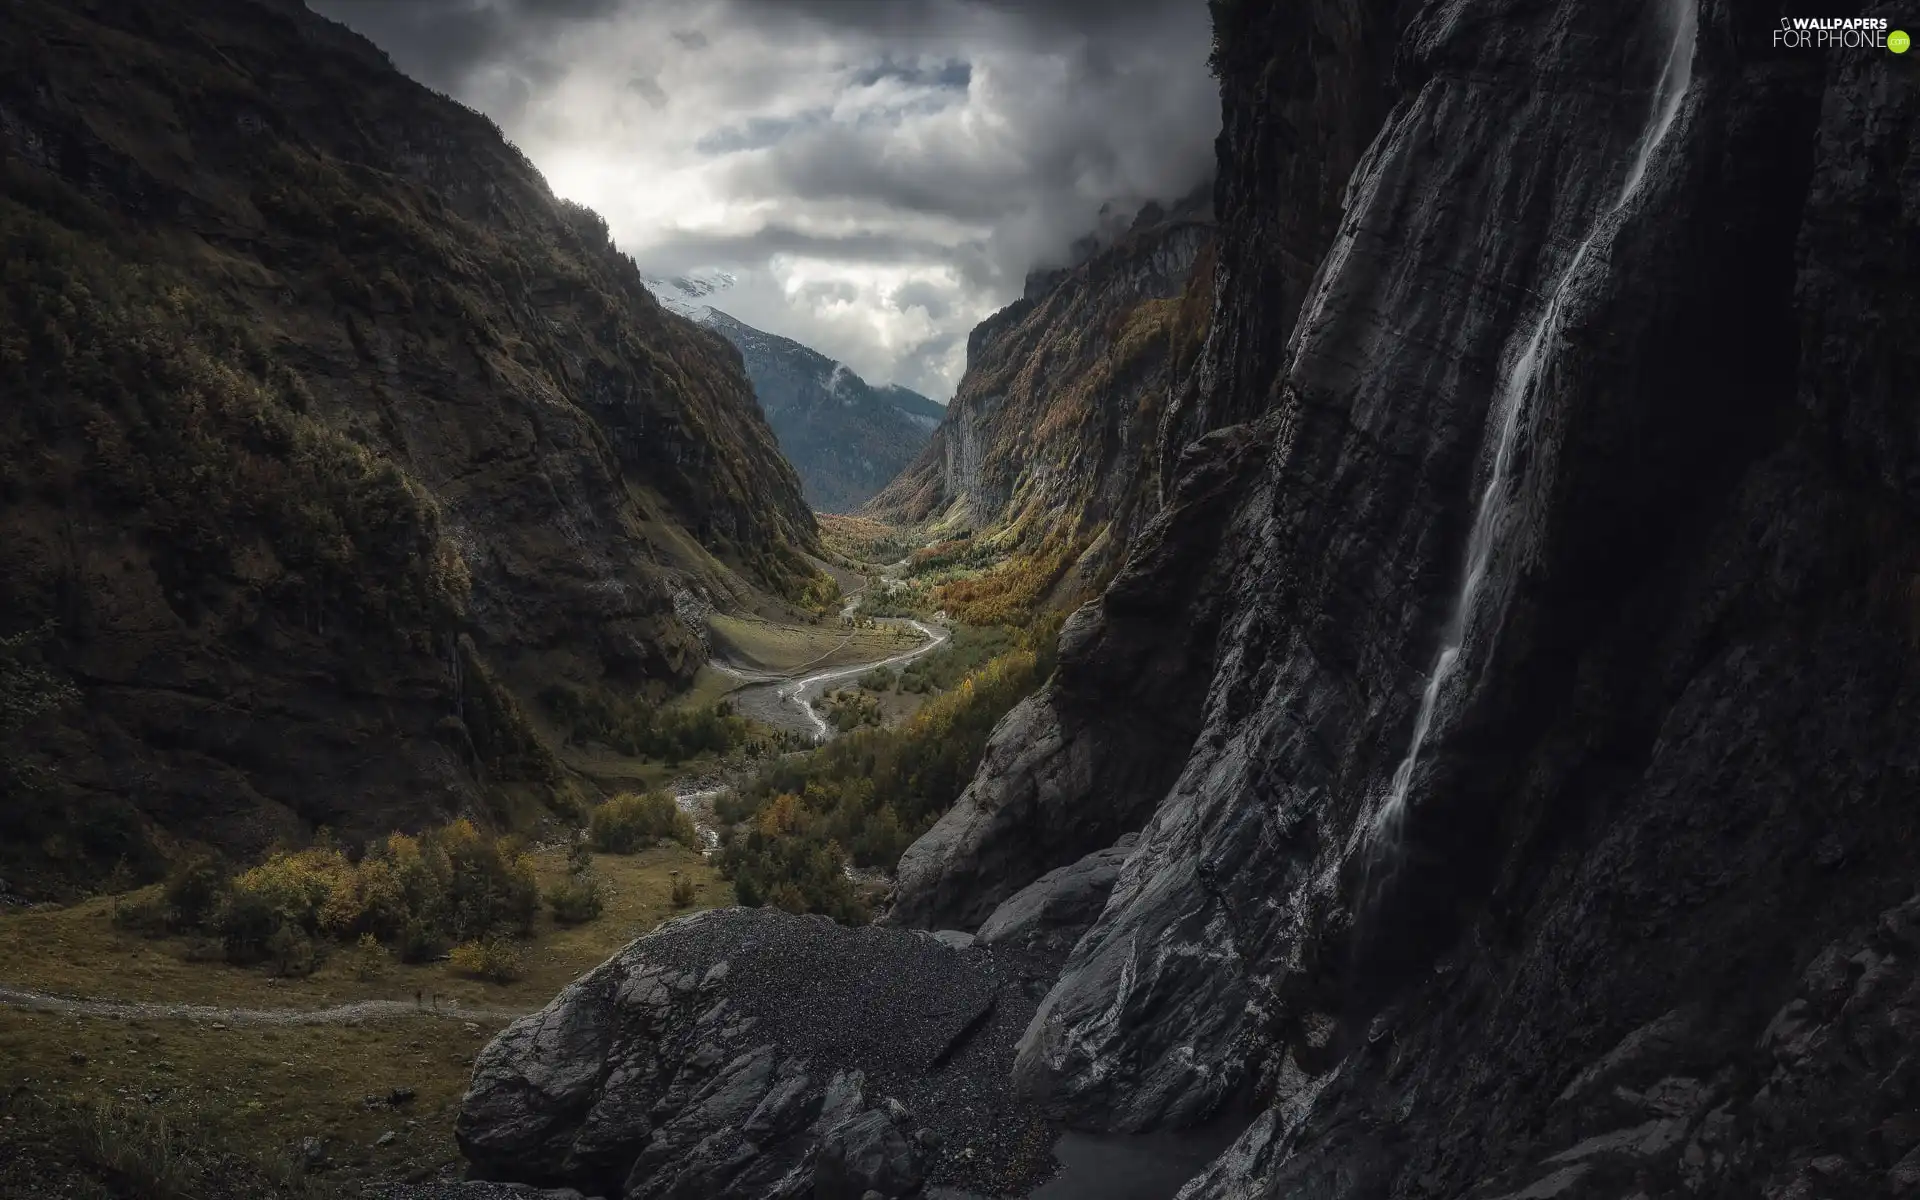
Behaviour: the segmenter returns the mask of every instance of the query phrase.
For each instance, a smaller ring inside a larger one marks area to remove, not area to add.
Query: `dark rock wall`
[[[1278,250],[1319,211],[1298,197],[1225,202],[1219,310],[1188,432],[1243,421],[1261,460],[1236,483],[1231,513],[1155,568],[1153,536],[1070,637],[1111,626],[1131,593],[1176,597],[1210,571],[1221,599],[1110,645],[1123,664],[1169,655],[1206,667],[1189,740],[1101,919],[1080,943],[1022,1043],[1018,1080],[1082,1124],[1122,1129],[1189,1123],[1249,1096],[1265,1114],[1190,1196],[1865,1196],[1907,1188],[1915,1093],[1904,907],[1913,887],[1915,644],[1912,357],[1900,334],[1913,303],[1912,91],[1907,63],[1883,52],[1773,52],[1774,5],[1701,3],[1685,99],[1623,206],[1676,25],[1670,4],[1561,2],[1541,5],[1223,5],[1223,198],[1306,167],[1270,155],[1304,127],[1274,95],[1354,91],[1329,146],[1357,112],[1384,114],[1349,178],[1328,181],[1345,206],[1303,294]],[[1499,427],[1497,400],[1548,306],[1558,307],[1521,420],[1489,572],[1397,821],[1381,820],[1450,616]],[[1049,801],[1050,827],[1109,831],[1114,788],[1093,776]],[[1086,760],[1104,762],[1150,714],[1135,695],[1106,690],[1117,714],[1085,725]],[[1061,838],[978,885],[1005,895],[1090,849]],[[1007,725],[986,767],[1042,754]],[[1272,255],[1265,277],[1234,269],[1256,251]],[[1073,693],[1066,665],[1042,705]],[[967,869],[955,852],[921,874]]]
[[[1288,5],[1212,0],[1216,32],[1215,68],[1220,77],[1223,104],[1214,205],[1219,223],[1214,319],[1198,372],[1179,389],[1162,422],[1157,445],[1168,477],[1182,448],[1208,430],[1254,419],[1273,405],[1293,321],[1339,224],[1346,182],[1392,103],[1385,82],[1395,54],[1396,34],[1414,5],[1337,0]]]

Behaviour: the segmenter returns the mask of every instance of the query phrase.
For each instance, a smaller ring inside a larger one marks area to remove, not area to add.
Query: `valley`
[[[832,685],[884,671],[925,681],[897,695],[877,729],[896,728],[935,697],[964,685],[1009,637],[907,617],[867,618],[860,607],[870,580],[901,580],[911,563],[865,561],[848,545],[822,568],[847,590],[835,613],[807,619],[769,597],[737,613],[713,612],[706,620],[714,657],[690,689],[665,705],[700,711],[724,704],[745,719],[754,746],[676,761],[622,754],[603,743],[575,743],[531,707],[562,768],[583,791],[664,790],[696,821],[698,840],[627,855],[595,854],[592,868],[606,887],[606,911],[585,924],[562,924],[546,913],[526,937],[520,968],[511,982],[485,981],[447,960],[411,965],[381,952],[373,967],[351,947],[321,954],[316,966],[291,973],[228,964],[190,931],[145,932],[126,926],[115,914],[166,902],[160,884],[67,903],[0,907],[0,1045],[7,1051],[0,1081],[5,1110],[41,1129],[56,1120],[96,1121],[89,1097],[111,1097],[146,1134],[174,1139],[150,1152],[190,1163],[203,1147],[254,1146],[246,1157],[293,1195],[317,1195],[364,1182],[436,1177],[460,1161],[452,1127],[476,1051],[515,1018],[537,1011],[555,991],[665,919],[734,902],[733,889],[713,856],[735,797],[773,764],[839,734],[815,707]],[[546,819],[529,857],[543,892],[567,878],[566,825]],[[846,880],[884,892],[885,876],[847,863]],[[888,547],[923,535],[881,526]],[[936,657],[958,633],[963,653]],[[181,1165],[176,1185],[188,1188],[189,1166]]]
[[[1920,1194],[1920,742],[1920,353],[1902,333],[1920,317],[1920,80],[1889,15],[1849,18],[1857,45],[1787,46],[1776,14],[1740,0],[1141,0],[1124,4],[219,0],[9,0],[0,23],[0,1200],[1898,1200]]]

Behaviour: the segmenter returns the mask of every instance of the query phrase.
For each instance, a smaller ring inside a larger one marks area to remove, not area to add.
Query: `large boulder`
[[[984,945],[1006,945],[1041,951],[1065,951],[1099,917],[1118,879],[1122,865],[1138,840],[1137,834],[1128,834],[1113,846],[1092,853],[1064,867],[1053,870],[1001,903],[981,926],[976,939]]]
[[[476,1176],[635,1200],[855,1200],[912,1195],[931,1181],[987,1193],[1019,1188],[1044,1170],[1053,1132],[1037,1111],[1014,1102],[1008,1082],[1014,1044],[1033,1011],[1035,988],[1018,956],[950,945],[924,933],[840,925],[770,910],[726,909],[673,921],[569,986],[547,1008],[508,1027],[481,1054],[457,1124],[457,1136]]]

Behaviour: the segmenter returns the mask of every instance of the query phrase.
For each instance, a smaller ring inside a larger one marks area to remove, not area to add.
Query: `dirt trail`
[[[183,1020],[234,1025],[294,1026],[299,1025],[347,1025],[412,1017],[473,1021],[509,1021],[529,1014],[525,1011],[460,1006],[455,1000],[445,999],[434,1005],[416,1005],[406,1001],[366,1000],[317,1009],[248,1009],[165,1002],[132,1002],[63,996],[0,985],[0,1005],[34,1011],[83,1016],[125,1019]]]

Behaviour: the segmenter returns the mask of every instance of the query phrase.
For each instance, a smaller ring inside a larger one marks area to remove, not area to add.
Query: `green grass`
[[[718,670],[709,664],[702,664],[688,689],[667,702],[668,707],[683,709],[696,709],[709,707],[721,701],[742,686],[741,680]]]
[[[39,1197],[63,1196],[83,1200],[317,1200],[342,1195],[338,1189],[309,1175],[291,1152],[266,1150],[238,1138],[224,1139],[207,1127],[205,1109],[161,1112],[142,1102],[96,1100],[87,1102],[18,1094],[0,1098],[0,1196]]]
[[[716,614],[709,622],[716,652],[745,668],[784,674],[877,660],[904,652],[923,640],[916,632],[893,626],[848,630],[834,620],[818,626],[784,624],[743,617]]]
[[[329,1179],[424,1170],[455,1159],[451,1125],[475,1055],[502,1023],[425,1018],[341,1026],[213,1026],[188,1021],[83,1018],[0,1009],[0,1096],[24,1091],[82,1114],[102,1096],[140,1098],[141,1108],[214,1141],[282,1152],[310,1135],[326,1138],[336,1165]],[[522,943],[524,976],[508,985],[462,977],[449,962],[407,966],[391,960],[377,979],[360,979],[354,953],[337,951],[309,978],[283,981],[262,970],[185,959],[193,943],[176,937],[151,940],[113,927],[113,899],[100,896],[71,906],[6,912],[0,919],[0,983],[60,994],[249,1008],[320,1008],[367,998],[413,1003],[416,991],[467,1008],[537,1010],[566,984],[666,918],[689,910],[673,903],[676,881],[694,887],[693,909],[731,904],[732,890],[697,853],[673,846],[632,856],[594,855],[593,870],[609,885],[606,911],[596,921],[568,927],[541,913],[532,939]],[[536,853],[536,872],[544,889],[566,877],[566,853],[555,850]],[[418,1098],[402,1110],[366,1108],[363,1098],[412,1087]],[[400,1135],[386,1148],[372,1144],[389,1129]],[[158,890],[148,889],[121,899],[132,903]]]

